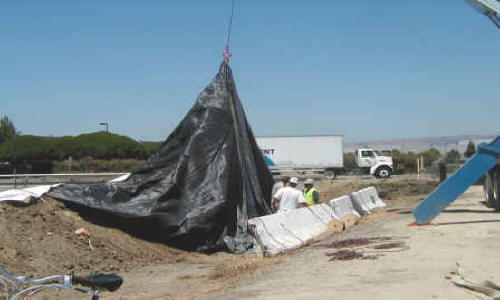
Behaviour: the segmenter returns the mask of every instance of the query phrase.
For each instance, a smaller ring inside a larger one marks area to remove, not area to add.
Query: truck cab
[[[356,161],[358,166],[363,172],[374,176],[380,178],[387,178],[391,176],[393,172],[393,162],[392,157],[386,156],[382,156],[372,149],[357,149]]]

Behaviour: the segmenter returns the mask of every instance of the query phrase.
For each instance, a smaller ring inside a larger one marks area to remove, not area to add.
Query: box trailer
[[[333,179],[338,170],[343,168],[343,135],[312,135],[310,136],[266,136],[256,137],[257,143],[267,163],[273,174],[280,174],[284,172],[301,172],[302,174],[311,173],[322,173]]]

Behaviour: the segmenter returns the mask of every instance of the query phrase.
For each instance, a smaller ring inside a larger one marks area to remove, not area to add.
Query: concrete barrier
[[[274,214],[248,220],[249,229],[255,239],[256,251],[265,255],[274,255],[299,248],[309,243],[323,233],[328,229],[328,223],[333,220],[343,220],[343,218],[351,218],[355,217],[351,223],[344,225],[349,226],[354,225],[359,217],[370,213],[373,209],[387,206],[380,199],[376,190],[373,186],[350,194],[330,200],[330,205],[324,204],[315,205],[297,209],[293,209],[282,213]]]
[[[366,215],[371,213],[371,211],[374,207],[373,205],[369,205],[363,198],[363,194],[359,192],[354,192],[349,194],[350,197],[354,208],[361,216]]]
[[[326,231],[328,226],[328,222],[334,219],[338,219],[338,217],[329,205],[322,204],[291,210],[281,213],[274,214],[248,220],[249,229],[253,234],[258,250],[266,255],[274,255],[299,248],[309,243],[315,238]]]
[[[248,227],[254,238],[254,242],[257,252],[267,255],[267,254],[274,255],[284,252],[288,250],[293,250],[303,245],[303,244],[280,226],[279,227],[280,222],[277,217],[270,219],[262,217],[249,220],[248,223]]]
[[[330,201],[330,205],[332,209],[339,217],[340,218],[342,218],[347,215],[352,214],[357,215],[355,216],[360,217],[360,214],[354,209],[353,204],[350,197],[347,195],[340,197],[334,199]]]
[[[369,187],[358,191],[361,192],[363,194],[363,198],[367,201],[371,202],[375,207],[379,208],[383,208],[387,206],[379,197],[376,189],[374,188],[376,187]]]
[[[325,204],[320,204],[318,205],[308,206],[307,208],[318,218],[322,220],[322,222],[327,223],[334,219],[340,220],[341,216],[336,213],[329,205]]]
[[[373,197],[373,191],[376,195],[376,191],[375,188],[371,187],[372,188],[366,188],[359,191],[358,192],[362,194],[362,198],[365,204],[372,210],[379,207],[377,203],[375,201]]]

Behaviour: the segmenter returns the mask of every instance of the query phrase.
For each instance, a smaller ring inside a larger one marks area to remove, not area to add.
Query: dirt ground
[[[46,199],[27,206],[0,203],[0,264],[12,273],[42,276],[50,274],[74,272],[78,274],[85,274],[93,272],[115,272],[124,277],[124,284],[118,292],[105,294],[104,299],[151,299],[172,298],[176,299],[213,297],[211,295],[225,295],[241,282],[259,278],[282,265],[287,265],[297,257],[303,257],[303,250],[273,258],[261,258],[252,254],[238,255],[223,253],[208,255],[187,252],[139,239],[117,229],[103,227],[89,222],[65,207],[62,203],[52,199]],[[322,182],[318,185],[322,199],[327,200],[373,185],[378,189],[381,197],[391,207],[407,207],[423,197],[436,186],[435,182],[428,180],[395,178],[386,180],[364,179],[357,178],[353,180],[346,179]],[[372,224],[391,216],[392,212],[380,211],[363,220],[362,224]],[[91,236],[77,235],[73,231],[82,227],[89,232]],[[350,231],[357,231],[356,227]]]
[[[377,190],[380,197],[390,205],[402,205],[408,202],[412,202],[416,200],[420,200],[432,191],[439,184],[436,180],[425,178],[420,179],[416,178],[404,178],[395,177],[388,179],[356,179],[358,180],[348,179],[325,180],[316,186],[321,193],[321,202],[327,202],[332,199],[342,196],[348,193],[360,190],[367,187],[374,186]]]
[[[176,262],[183,262],[190,259],[198,259],[202,255],[192,254],[135,238],[117,229],[103,227],[90,223],[82,218],[76,213],[67,209],[58,201],[51,199],[47,199],[28,206],[18,205],[0,204],[0,263],[13,273],[20,273],[38,275],[63,271],[68,272],[87,273],[96,271],[113,272],[126,271],[137,265]],[[73,232],[81,227],[89,232],[91,236],[77,235]]]
[[[366,219],[354,229],[321,241],[324,244],[346,239],[388,237],[405,245],[391,249],[375,249],[374,245],[352,246],[346,249],[369,256],[376,256],[369,259],[339,260],[331,260],[333,249],[308,247],[299,251],[292,256],[285,257],[281,264],[274,266],[260,276],[241,281],[226,291],[208,294],[207,299],[302,299],[307,298],[330,299],[492,299],[485,295],[456,286],[444,277],[459,263],[467,279],[479,282],[487,280],[500,284],[500,261],[498,257],[500,226],[500,214],[480,204],[484,198],[482,187],[473,186],[434,220],[434,225],[413,227],[406,226],[414,220],[409,210],[394,210],[383,218],[370,221]]]

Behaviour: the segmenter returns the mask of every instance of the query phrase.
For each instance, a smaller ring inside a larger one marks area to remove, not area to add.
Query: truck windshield
[[[375,157],[374,152],[372,151],[367,150],[363,150],[362,153],[362,157],[371,157],[371,158]]]

